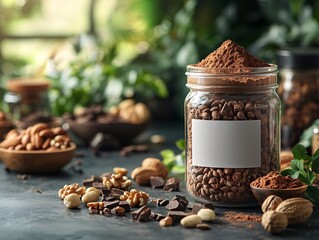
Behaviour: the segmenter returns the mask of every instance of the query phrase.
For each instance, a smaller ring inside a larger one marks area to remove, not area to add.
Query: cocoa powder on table
[[[272,189],[286,189],[297,188],[303,186],[303,183],[298,179],[294,179],[289,176],[283,176],[279,174],[281,173],[275,172],[270,172],[265,176],[258,178],[250,184],[254,187]]]

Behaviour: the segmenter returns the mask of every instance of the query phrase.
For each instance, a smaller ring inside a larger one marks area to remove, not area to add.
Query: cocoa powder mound
[[[241,68],[264,67],[269,67],[269,64],[257,58],[250,54],[242,47],[237,44],[231,40],[226,40],[220,47],[213,52],[209,54],[206,58],[194,65],[198,67],[211,68],[232,68],[237,69]]]
[[[251,186],[259,188],[276,189],[286,189],[297,188],[303,186],[303,183],[298,179],[294,179],[289,176],[283,176],[279,174],[281,173],[275,172],[271,172],[266,175],[257,179],[251,183]]]

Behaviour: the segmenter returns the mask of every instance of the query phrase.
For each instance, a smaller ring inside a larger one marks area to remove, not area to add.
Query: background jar
[[[187,68],[187,86],[190,90],[185,101],[186,172],[187,192],[196,200],[202,202],[212,202],[217,206],[246,206],[256,204],[250,189],[250,183],[257,178],[266,174],[271,171],[279,171],[280,133],[280,100],[275,90],[277,86],[277,66],[243,69],[210,69],[197,67],[190,65]]]
[[[48,90],[50,86],[50,82],[48,80],[28,79],[12,79],[7,82],[7,91],[4,97],[4,101],[6,108],[6,110],[14,123],[16,124],[18,128],[25,128],[36,123],[41,122],[49,123],[52,121],[50,105],[48,97]]]
[[[277,52],[277,61],[280,72],[280,77],[281,79],[278,91],[282,101],[281,140],[281,145],[282,149],[290,149],[299,142],[301,136],[304,130],[311,126],[315,120],[319,118],[319,51],[314,49],[310,50],[290,49],[292,50],[282,50]]]

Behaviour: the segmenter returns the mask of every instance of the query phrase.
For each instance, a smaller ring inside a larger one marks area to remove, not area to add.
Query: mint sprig
[[[299,178],[298,179],[302,182],[308,185],[308,187],[305,193],[305,197],[311,201],[315,204],[319,204],[319,191],[318,186],[314,184],[316,178],[316,174],[319,174],[319,149],[311,156],[307,155],[307,151],[305,147],[301,144],[297,144],[292,150],[293,155],[294,159],[290,162],[290,166],[281,172],[282,175],[286,176],[288,175],[295,179]]]

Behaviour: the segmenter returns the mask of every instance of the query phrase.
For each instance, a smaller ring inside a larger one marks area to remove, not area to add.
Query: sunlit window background
[[[187,64],[195,63],[212,51],[225,40],[230,38],[244,46],[252,53],[269,62],[274,62],[275,51],[288,46],[301,47],[315,47],[319,45],[319,1],[303,0],[288,1],[284,0],[270,1],[265,0],[243,1],[230,0],[222,1],[187,0],[71,0],[0,0],[0,70],[2,82],[1,98],[6,80],[17,76],[42,77],[48,78],[54,83],[50,93],[51,104],[55,115],[61,115],[65,112],[72,112],[77,105],[88,106],[94,104],[101,104],[107,107],[114,105],[122,99],[131,97],[146,102],[153,108],[159,119],[171,119],[182,118],[184,98],[187,92],[184,73]]]

